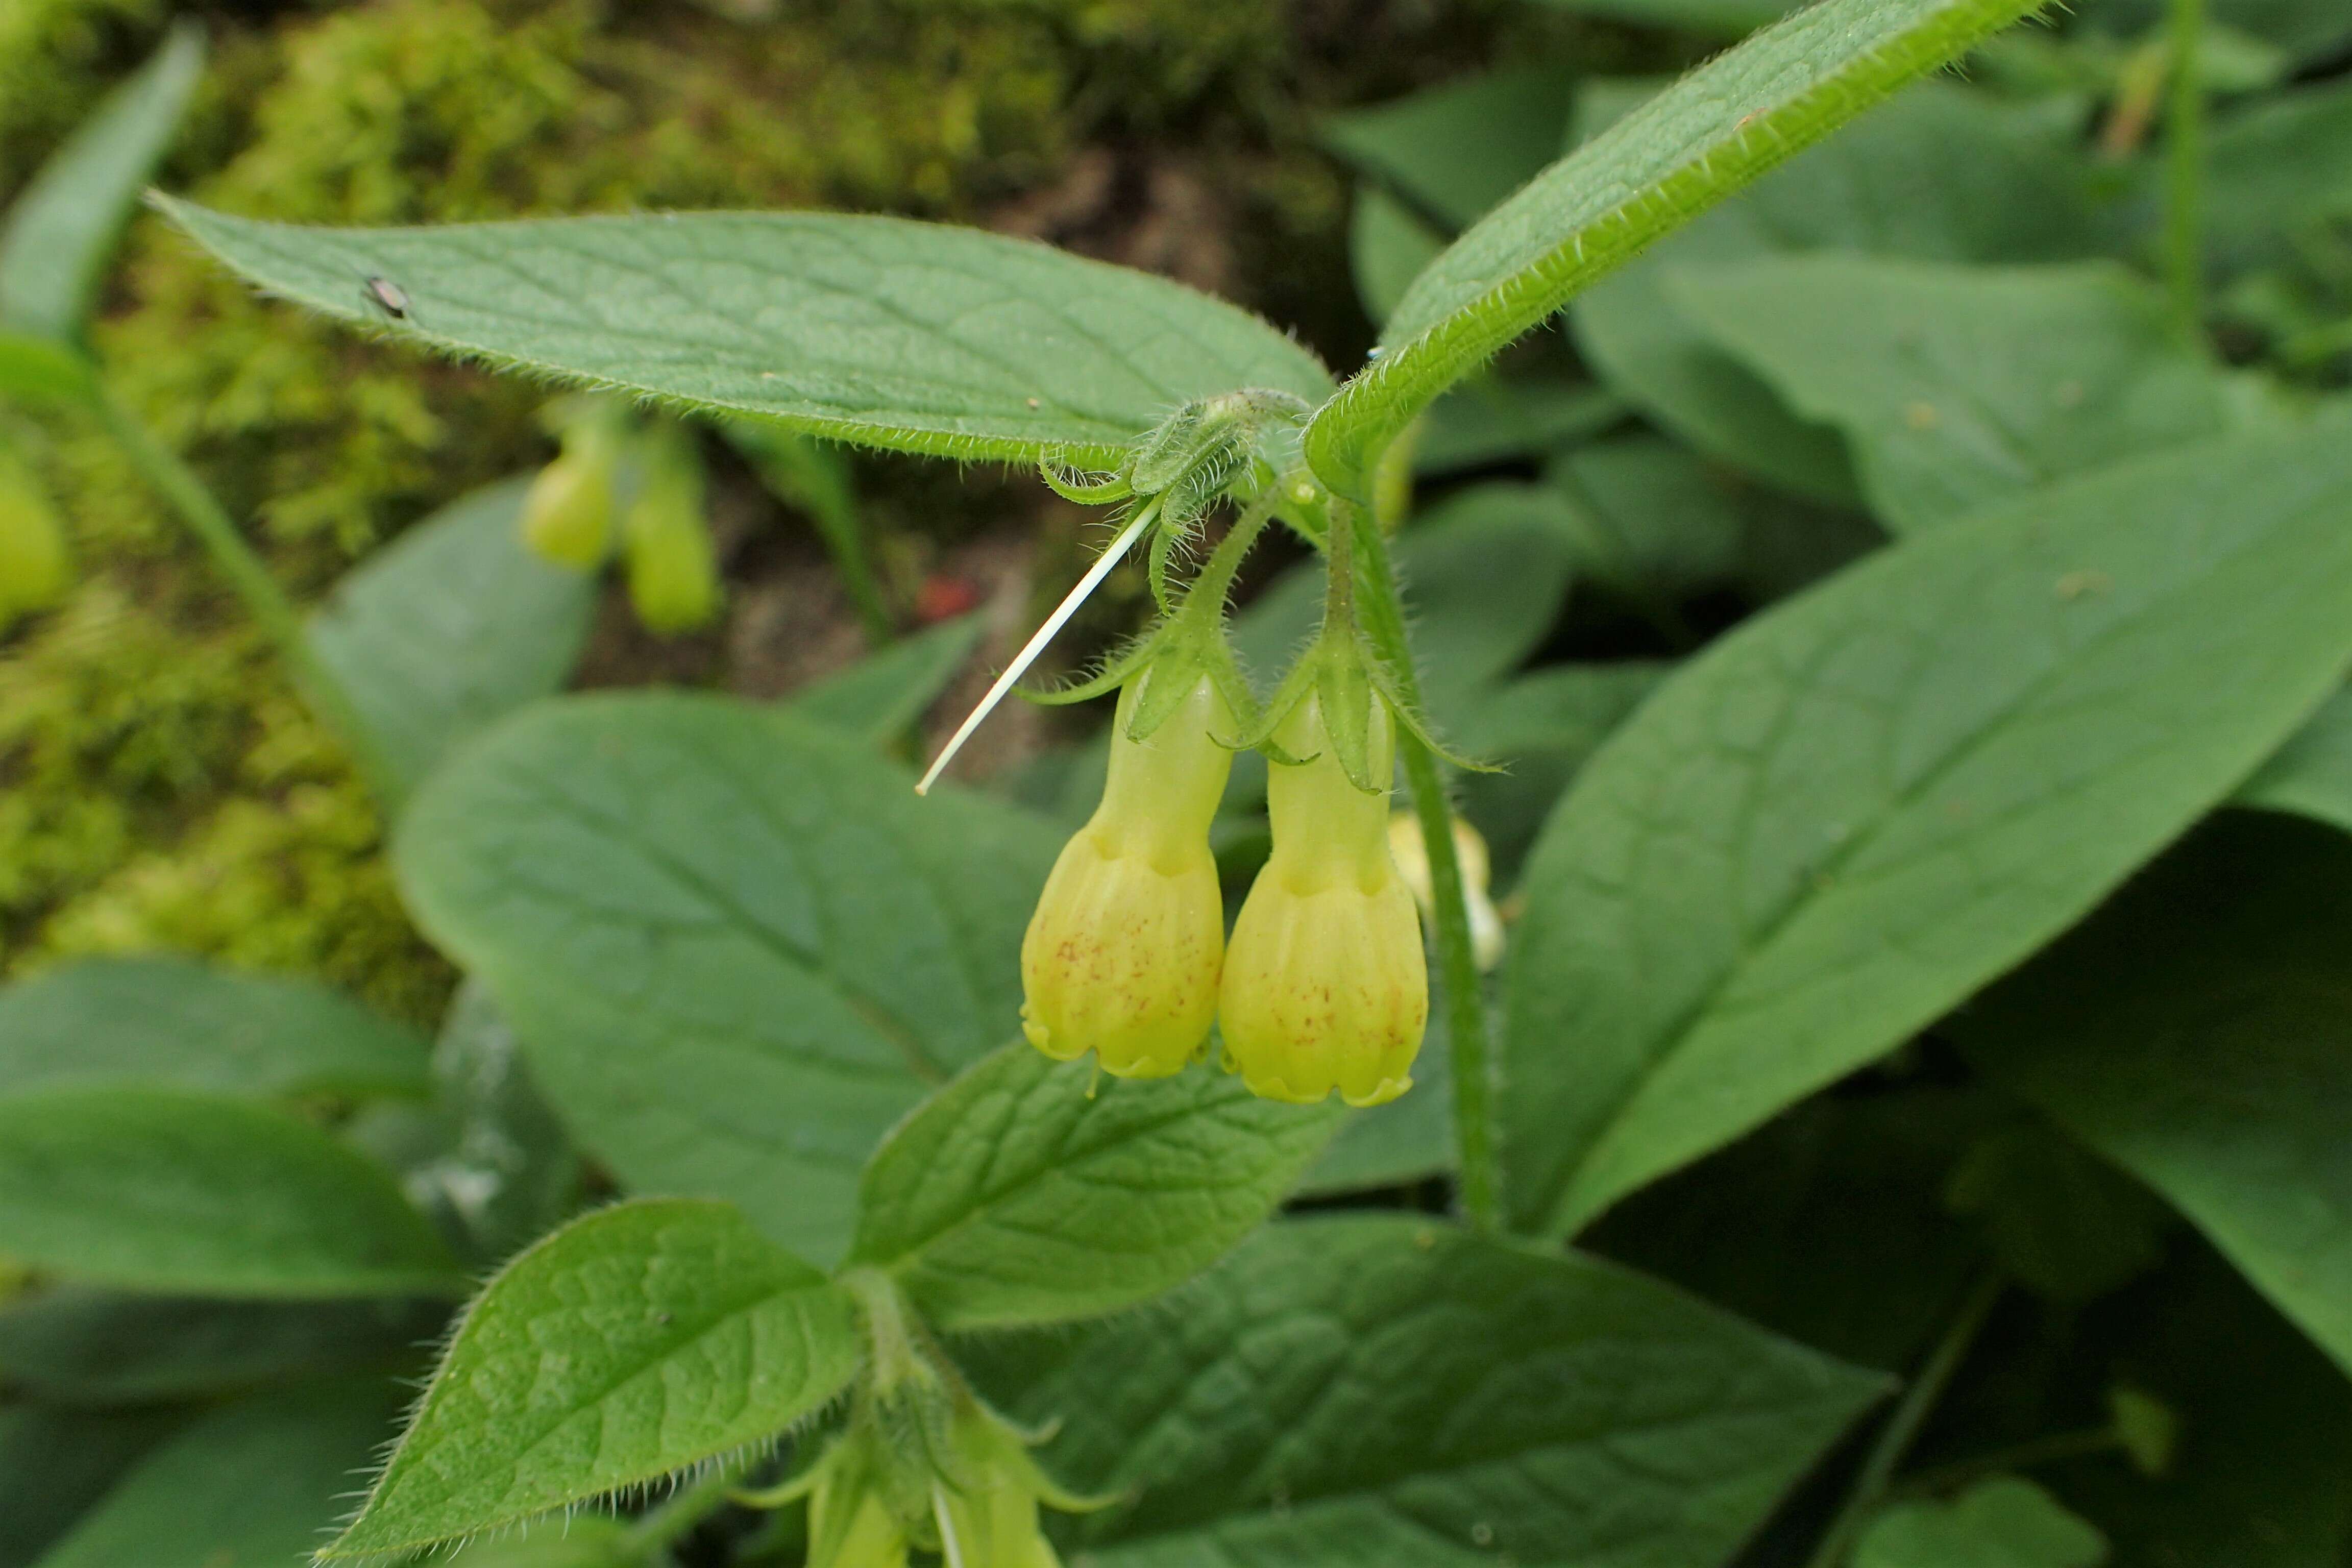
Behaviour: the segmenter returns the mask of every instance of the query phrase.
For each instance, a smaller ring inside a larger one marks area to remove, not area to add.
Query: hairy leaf
[[[184,22],[173,29],[157,56],[111,96],[42,169],[13,206],[0,233],[0,327],[68,342],[79,338],[100,275],[141,188],[171,142],[204,66],[202,29]]]
[[[1680,271],[1668,279],[1667,294],[1716,340],[1780,392],[1797,412],[1837,427],[1848,437],[1872,510],[1895,532],[1910,532],[2082,471],[2225,433],[2227,388],[2218,366],[2179,333],[2156,289],[2110,263],[2034,268],[1992,268],[1819,253]]]
[[[703,696],[635,693],[563,700],[522,713],[465,751],[412,804],[394,848],[406,892],[426,931],[492,988],[519,1035],[541,1085],[583,1143],[638,1193],[727,1196],[802,1253],[830,1260],[847,1244],[857,1174],[885,1131],[934,1086],[1018,1030],[1018,942],[1057,841],[1036,819],[950,791],[919,801],[907,776],[860,742],[786,715]]]
[[[1382,355],[1317,415],[1306,437],[1308,458],[1326,482],[1349,492],[1363,485],[1381,450],[1439,393],[1559,309],[1569,298],[1650,243],[1914,79],[2034,8],[2033,0],[1821,0],[1702,67],[1550,168],[1468,231],[1421,275],[1382,332]]]
[[[1558,158],[1565,139],[1572,102],[1573,79],[1557,67],[1533,65],[1454,79],[1399,100],[1333,116],[1323,126],[1322,138],[1331,150],[1450,233],[1467,226]]]
[[[726,213],[575,218],[402,229],[322,229],[254,221],[167,200],[164,210],[223,260],[269,293],[425,345],[590,385],[644,393],[696,407],[770,417],[813,435],[955,458],[1025,459],[1061,447],[1077,463],[1105,466],[1183,402],[1246,386],[1268,387],[1319,402],[1329,382],[1310,353],[1248,313],[1165,279],[982,231],[880,216],[815,213]],[[395,289],[396,318],[371,290],[375,278]]]
[[[0,1098],[65,1085],[131,1084],[170,1085],[226,1095],[276,1099],[313,1093],[421,1097],[428,1091],[427,1047],[415,1036],[324,986],[305,979],[236,973],[179,958],[85,959],[0,991]]]
[[[1769,386],[1678,307],[1668,288],[1677,270],[1818,248],[1940,260],[2013,263],[2077,258],[2099,247],[2078,121],[2049,103],[2008,103],[1948,82],[1929,81],[1761,180],[1738,202],[1726,203],[1576,299],[1571,314],[1580,348],[1602,378],[1698,450],[1790,490],[1836,503],[1854,500],[1854,479],[1836,435],[1794,416]],[[1597,121],[1639,84],[1601,83],[1586,89],[1585,108]]]
[[[1973,1058],[2087,1142],[2169,1197],[2281,1310],[2352,1371],[2352,1061],[2344,1046],[2352,1026],[2352,918],[2343,890],[2352,884],[2352,839],[2287,817],[2228,816],[2202,831],[2128,888],[2094,920],[1963,1014],[1957,1024]]]
[[[319,1298],[448,1292],[455,1283],[455,1263],[383,1168],[310,1124],[272,1108],[194,1093],[131,1089],[61,1089],[0,1100],[0,1258],[76,1279],[147,1290],[254,1298]]]
[[[861,1184],[857,1235],[849,1261],[891,1269],[932,1323],[950,1330],[1058,1321],[1105,1313],[1159,1293],[1196,1273],[1268,1216],[1329,1139],[1339,1117],[1335,1107],[1301,1108],[1256,1099],[1228,1074],[1201,1068],[1161,1080],[1097,1080],[1092,1062],[1056,1063],[1019,1041],[971,1068],[896,1130],[877,1154]]]
[[[309,627],[312,649],[351,698],[404,793],[415,788],[455,743],[523,703],[552,693],[565,683],[586,637],[597,586],[593,576],[548,564],[524,547],[519,520],[527,481],[513,480],[475,491],[405,533],[344,579]]]
[[[1527,1568],[1603,1563],[1708,1568],[1727,1559],[1786,1488],[1883,1387],[1882,1381],[1759,1331],[1667,1288],[1604,1263],[1487,1240],[1435,1221],[1368,1215],[1276,1224],[1245,1244],[1226,1264],[1158,1306],[1072,1339],[1033,1342],[1005,1353],[986,1382],[1022,1417],[1061,1424],[1045,1461],[1076,1486],[1128,1494],[1123,1504],[1078,1523],[1086,1561],[1104,1568],[1236,1568],[1258,1564],[1471,1567],[1509,1556]]]
[[[2076,919],[2234,784],[2334,688],[2352,650],[2352,447],[2340,427],[2223,443],[2126,465],[1930,532],[1746,624],[1676,672],[1577,778],[1531,858],[1511,976],[1506,1150],[1514,1214],[1528,1226],[1573,1230],[1622,1195],[1895,1045]]]
[[[816,1270],[765,1239],[731,1206],[700,1200],[629,1203],[583,1218],[541,1242],[500,1273],[468,1310],[414,1419],[357,1518],[327,1556],[401,1552],[502,1526],[768,1442],[838,1393],[857,1363],[858,1347],[849,1299]]]

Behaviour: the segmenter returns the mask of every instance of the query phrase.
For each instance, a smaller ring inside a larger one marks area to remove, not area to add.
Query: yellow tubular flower
[[[1454,816],[1451,822],[1475,964],[1482,973],[1493,970],[1503,960],[1507,941],[1502,919],[1489,893],[1491,872],[1488,848],[1481,834],[1462,816]],[[1418,816],[1410,810],[1395,813],[1390,824],[1391,850],[1400,871],[1426,918],[1434,919],[1434,882]]]
[[[1378,1105],[1405,1092],[1427,1021],[1427,971],[1414,901],[1391,855],[1386,795],[1359,791],[1344,773],[1325,732],[1318,695],[1309,695],[1284,722],[1276,738],[1287,753],[1311,761],[1270,768],[1268,792],[1274,847],[1236,921],[1222,986],[1220,1016],[1229,1064],[1260,1097],[1302,1103],[1318,1102],[1336,1089],[1350,1106]],[[1367,748],[1374,778],[1389,779],[1393,766],[1393,721],[1383,702],[1373,698]]]
[[[1142,742],[1129,738],[1129,719],[1153,670],[1149,668],[1122,691],[1114,721],[1107,785],[1097,813],[1063,848],[1023,942],[1024,1029],[1031,1042],[1050,1057],[1068,1061],[1092,1048],[1105,1070],[1124,1077],[1160,1077],[1180,1071],[1202,1046],[1214,1018],[1223,952],[1222,900],[1207,835],[1230,769],[1231,754],[1211,736],[1212,722],[1228,721],[1224,703],[1203,677],[1178,709]]]

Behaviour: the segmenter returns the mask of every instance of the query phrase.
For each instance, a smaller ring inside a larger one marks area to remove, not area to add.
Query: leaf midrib
[[[1615,1100],[1586,1145],[1588,1152],[1568,1173],[1549,1208],[1551,1229],[1559,1230],[1593,1215],[1579,1214],[1579,1188],[1601,1162],[1628,1122],[1628,1110],[1641,1100],[1666,1061],[1675,1058],[1731,985],[1822,896],[1822,883],[1835,885],[1840,870],[1909,811],[1911,805],[2000,734],[2011,718],[2084,662],[2090,652],[2123,631],[2136,629],[2179,598],[2190,595],[2222,570],[2269,546],[2281,531],[2305,521],[2319,503],[2282,513],[2271,527],[2185,581],[2146,602],[2137,614],[2112,621],[2074,649],[2072,658],[2054,662],[2023,689],[2018,698],[1927,769],[1901,797],[1902,810],[1883,811],[1867,828],[1843,841],[1797,884],[1795,894],[1742,944],[1739,953],[1696,1001],[1652,1037],[1639,1074]],[[1793,703],[1774,723],[1775,741],[1784,734],[1795,710]],[[1746,847],[1753,837],[1743,832],[1739,842]],[[1721,657],[1727,660],[1737,648],[1728,647]]]

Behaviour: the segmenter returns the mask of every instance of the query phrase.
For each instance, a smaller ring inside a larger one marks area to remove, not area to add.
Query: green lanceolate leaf
[[[551,694],[565,683],[586,636],[596,589],[593,576],[548,564],[523,545],[519,519],[527,483],[517,479],[476,491],[415,528],[346,577],[310,626],[311,647],[350,697],[404,790],[413,790],[455,742],[529,700]]]
[[[1270,1215],[1333,1133],[1338,1112],[1256,1100],[1233,1076],[1200,1069],[1160,1080],[1098,1080],[1090,1062],[1057,1063],[1018,1042],[969,1069],[894,1131],[870,1164],[861,1188],[857,1236],[850,1261],[890,1269],[932,1323],[950,1330],[1067,1320],[1111,1311],[1170,1289],[1207,1265]]]
[[[1678,307],[1669,286],[1682,268],[1735,262],[1795,250],[1824,249],[1952,261],[2014,263],[2079,258],[2101,247],[2078,117],[2053,112],[2060,105],[2006,101],[1947,81],[1930,80],[1757,182],[1738,201],[1721,205],[1575,299],[1570,311],[1580,346],[1598,374],[1675,435],[1706,454],[1787,489],[1842,504],[1855,499],[1854,479],[1837,435],[1795,416],[1767,384]],[[1586,88],[1584,115],[1605,126],[1607,110],[1643,83],[1601,82]]]
[[[352,1525],[325,1553],[332,1557],[398,1552],[499,1527],[769,1442],[840,1392],[859,1357],[850,1300],[816,1270],[765,1239],[732,1207],[713,1202],[666,1200],[628,1204],[585,1217],[541,1242],[499,1274],[468,1310],[406,1433]]]
[[[2234,804],[2270,810],[2297,813],[2352,833],[2352,691],[2338,691],[2239,790]]]
[[[386,1300],[336,1301],[236,1301],[136,1294],[57,1285],[0,1306],[0,1386],[43,1401],[98,1408],[212,1396],[263,1384],[361,1369],[405,1370],[447,1317],[447,1302]]]
[[[2096,1529],[2069,1511],[2040,1486],[2015,1477],[2002,1476],[1981,1481],[1953,1498],[1911,1500],[1886,1508],[1874,1519],[1854,1546],[1853,1568],[2095,1568],[2107,1555],[2107,1543]]]
[[[0,1099],[63,1086],[166,1085],[242,1098],[283,1098],[310,1094],[420,1098],[429,1090],[428,1049],[424,1040],[333,991],[309,980],[229,972],[177,957],[83,960],[0,991]]]
[[[0,1101],[0,1258],[69,1279],[142,1289],[234,1297],[317,1298],[450,1291],[456,1265],[385,1169],[306,1122],[269,1107],[178,1091],[121,1089],[59,1089]]]
[[[1672,677],[1578,777],[1529,860],[1508,1005],[1506,1151],[1514,1214],[1529,1227],[1573,1230],[1624,1194],[1891,1047],[2063,929],[2226,792],[2333,689],[2352,650],[2352,446],[2338,428],[2233,441],[2127,465],[1937,529],[1742,626]]]
[[[2352,1105],[2352,1061],[2343,1046],[2352,1024],[2352,921],[2342,890],[2352,879],[2352,839],[2292,818],[2230,815],[2210,825],[2132,884],[2089,923],[1963,1013],[1955,1023],[1972,1058],[2084,1141],[2170,1199],[2294,1321],[2349,1370],[2352,1363],[2352,1149],[2343,1133]]]
[[[1453,80],[1402,99],[1333,116],[1323,126],[1322,139],[1331,150],[1450,233],[1465,228],[1557,159],[1566,135],[1573,98],[1574,78],[1559,67],[1524,67]]]
[[[2137,453],[2165,450],[2225,432],[2228,393],[2220,368],[2178,332],[2158,291],[2109,262],[2041,268],[1992,268],[1817,253],[1685,271],[1668,278],[1667,293],[1706,331],[1779,391],[1797,412],[1837,427],[1848,437],[1871,508],[1892,531],[1906,533]]]
[[[986,628],[977,614],[957,617],[897,641],[842,670],[793,694],[787,710],[807,720],[831,726],[875,744],[888,744],[904,736],[962,668]]]
[[[1697,69],[1549,170],[1469,230],[1420,276],[1383,331],[1381,357],[1317,415],[1307,432],[1307,455],[1325,481],[1351,493],[1365,482],[1381,450],[1440,392],[1549,315],[1576,292],[1661,236],[1914,79],[2034,8],[2032,0],[1822,0]]]
[[[858,742],[787,715],[705,697],[642,694],[562,700],[520,714],[467,748],[419,794],[404,821],[394,852],[411,903],[429,933],[493,989],[522,1042],[537,1078],[581,1141],[635,1192],[728,1196],[796,1250],[830,1261],[847,1245],[858,1173],[883,1134],[925,1094],[1018,1028],[1018,943],[1057,843],[1053,829],[1024,814],[950,791],[919,801],[907,776]]]
[[[388,1379],[310,1384],[255,1396],[206,1415],[144,1458],[42,1559],[40,1568],[302,1568],[348,1508],[352,1489],[382,1447],[406,1391]]]
[[[1034,1340],[1008,1351],[983,1381],[1021,1418],[1059,1425],[1045,1460],[1066,1482],[1128,1500],[1078,1523],[1083,1560],[1103,1568],[1233,1568],[1261,1563],[1473,1568],[1508,1556],[1527,1568],[1609,1562],[1690,1568],[1724,1562],[1787,1487],[1884,1386],[1882,1380],[1796,1346],[1616,1266],[1480,1238],[1439,1222],[1382,1215],[1277,1223],[1166,1303],[1073,1339]]]
[[[578,218],[404,229],[335,230],[257,222],[167,201],[166,212],[257,286],[308,307],[437,349],[711,410],[768,416],[816,436],[942,456],[1028,460],[1061,449],[1075,462],[1108,466],[1171,410],[1194,398],[1259,385],[1320,402],[1329,383],[1311,353],[1248,313],[1161,279],[982,231],[873,216],[730,213]]]
[[[113,95],[39,173],[0,225],[0,327],[67,342],[79,338],[98,281],[125,218],[172,138],[203,68],[202,30],[183,23],[149,64]]]

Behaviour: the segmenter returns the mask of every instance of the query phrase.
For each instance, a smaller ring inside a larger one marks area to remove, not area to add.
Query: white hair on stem
[[[916,786],[916,794],[924,795],[985,718],[999,705],[1049,643],[1157,517],[1157,506],[1145,505],[1135,515],[1004,669],[970,715],[965,718]]]

